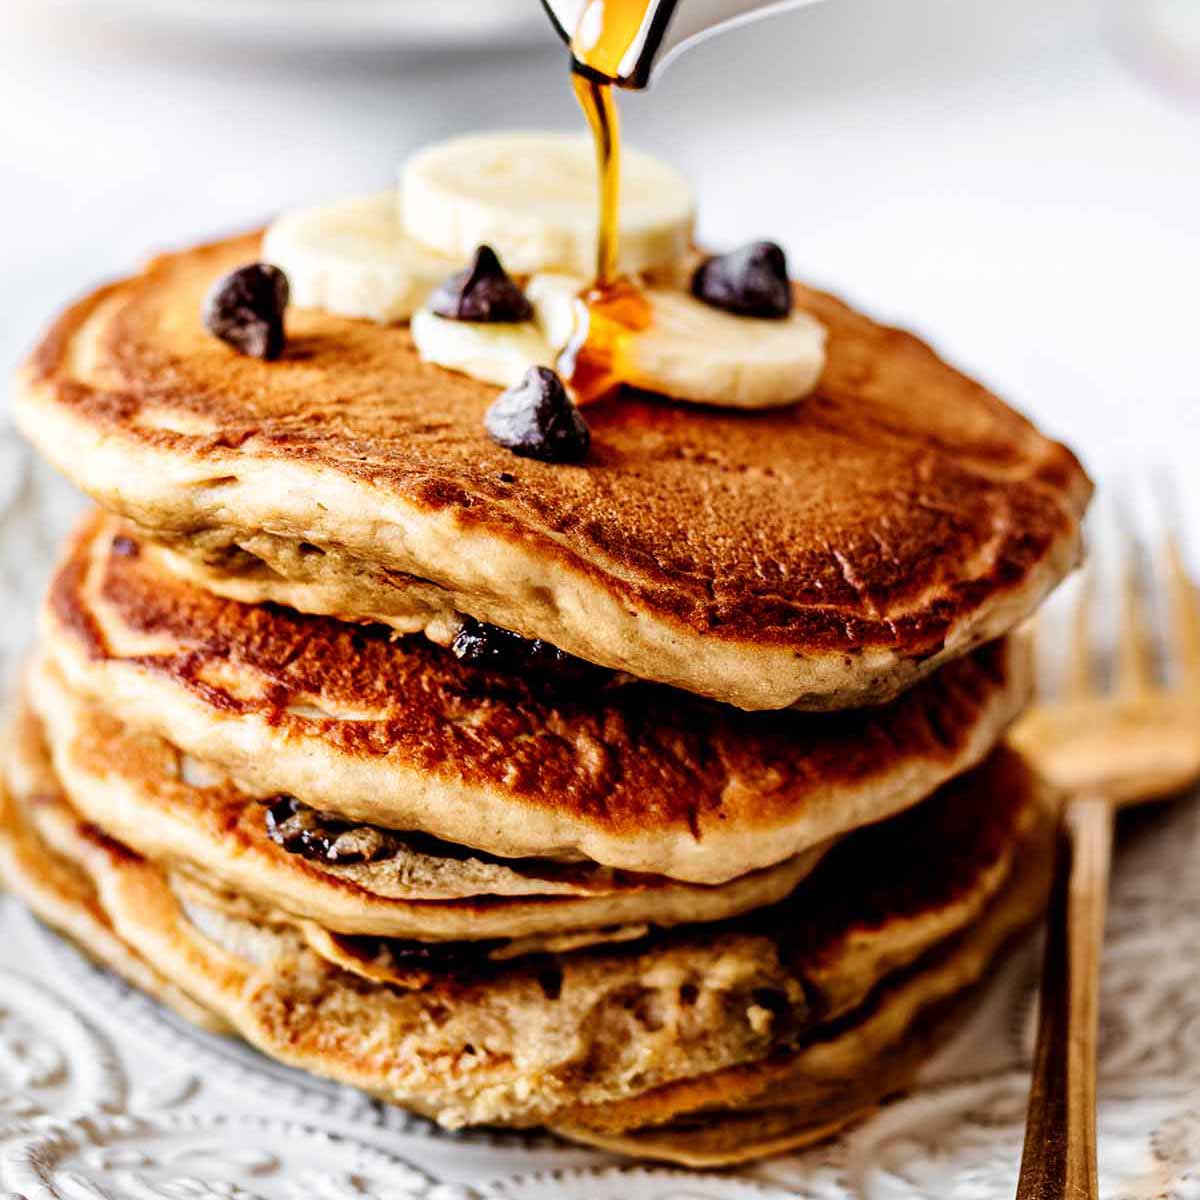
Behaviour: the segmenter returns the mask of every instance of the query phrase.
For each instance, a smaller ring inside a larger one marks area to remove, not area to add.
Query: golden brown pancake
[[[339,846],[355,846],[354,835],[377,833],[383,854],[377,861],[336,865],[317,852],[290,851],[270,836],[269,814],[278,812],[279,796],[250,795],[213,771],[196,780],[176,746],[153,734],[135,732],[99,705],[72,695],[53,666],[39,661],[30,669],[30,696],[43,724],[39,736],[18,738],[13,754],[27,762],[50,756],[72,804],[82,816],[139,853],[169,863],[187,873],[335,931],[435,941],[499,939],[498,952],[568,934],[591,941],[628,937],[628,926],[666,926],[727,918],[784,899],[820,860],[824,846],[719,886],[681,884],[662,877],[619,872],[590,863],[500,859],[447,844],[356,826],[340,833]],[[337,825],[315,822],[314,832]]]
[[[481,420],[497,389],[419,361],[407,331],[300,309],[288,313],[289,348],[278,363],[238,356],[201,327],[201,300],[216,278],[260,255],[258,235],[159,257],[142,272],[74,304],[54,325],[19,378],[15,417],[41,450],[85,491],[165,540],[185,542],[216,556],[262,538],[279,544],[270,564],[344,579],[338,616],[388,620],[379,596],[394,584],[399,612],[413,578],[444,621],[465,613],[599,664],[748,708],[846,707],[891,696],[948,659],[1015,626],[1074,563],[1089,484],[1074,457],[906,332],[881,327],[827,295],[797,286],[796,296],[829,330],[827,366],[815,394],[790,408],[754,413],[690,407],[626,390],[587,408],[593,448],[582,466],[551,465],[516,457],[487,438]]]
[[[881,1102],[910,1088],[924,1064],[970,1014],[994,960],[1012,938],[1038,916],[1048,891],[1051,867],[1047,824],[1040,844],[1032,848],[1006,891],[977,923],[918,968],[896,976],[857,1012],[813,1031],[798,1048],[755,1064],[731,1068],[612,1104],[583,1109],[554,1121],[553,1130],[570,1139],[638,1157],[657,1159],[691,1167],[726,1167],[814,1145],[872,1114]]]
[[[900,811],[985,756],[1023,705],[1030,680],[1024,648],[1009,640],[980,647],[881,708],[832,714],[747,713],[660,687],[636,684],[614,689],[545,688],[543,682],[466,666],[422,637],[395,639],[388,631],[221,599],[167,573],[109,518],[92,517],[81,526],[51,587],[43,622],[43,647],[75,693],[97,699],[133,729],[160,734],[181,750],[228,773],[251,794],[287,793],[318,809],[367,823],[424,833],[507,857],[587,858],[606,866],[712,885],[784,861],[855,827]]]
[[[46,759],[18,764],[12,753],[11,737],[23,740],[35,734],[28,712],[18,718],[4,744],[5,778],[12,779],[15,772],[19,803],[12,798],[8,784],[0,779],[0,884],[23,902],[38,918],[66,935],[98,963],[110,969],[201,1027],[224,1033],[231,1027],[155,970],[115,931],[100,902],[93,881],[68,858],[60,855],[39,836],[28,815],[46,804],[57,808],[62,804],[56,781]]]
[[[57,854],[86,871],[111,925],[148,963],[274,1058],[343,1080],[452,1124],[565,1122],[570,1137],[607,1138],[614,1127],[627,1131],[639,1096],[654,1140],[673,1135],[683,1115],[711,1116],[714,1081],[722,1081],[730,1106],[798,1107],[803,1088],[822,1092],[834,1078],[868,1074],[879,1055],[900,1044],[927,1011],[976,981],[1003,940],[1035,914],[1043,898],[1049,827],[1029,774],[1015,756],[999,753],[974,779],[896,819],[888,837],[860,833],[854,863],[841,862],[822,884],[815,875],[787,907],[692,934],[681,931],[634,944],[451,971],[414,990],[385,985],[330,964],[285,926],[257,922],[175,898],[164,871],[78,819],[63,800],[45,796],[32,808],[24,797],[6,809],[0,844],[8,845],[19,822],[36,818],[30,856]],[[892,931],[959,907],[958,918],[898,954],[876,953],[869,970],[852,948],[866,937],[884,943]],[[999,855],[1010,863],[1009,882],[989,889],[992,899],[962,912],[963,900]],[[845,920],[847,867],[861,882],[862,916]],[[933,876],[925,866],[942,860],[948,869]],[[843,960],[832,987],[833,960]],[[895,1072],[882,1076],[891,1091]]]

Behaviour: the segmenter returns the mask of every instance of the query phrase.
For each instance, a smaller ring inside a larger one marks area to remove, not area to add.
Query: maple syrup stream
[[[579,404],[600,398],[621,382],[620,343],[624,334],[646,329],[651,321],[650,305],[636,284],[618,273],[621,164],[620,124],[612,82],[618,76],[620,65],[644,22],[651,0],[588,0],[571,43],[573,87],[593,135],[598,167],[598,226],[596,267],[593,282],[581,297],[581,313],[573,340],[564,353],[562,363]]]

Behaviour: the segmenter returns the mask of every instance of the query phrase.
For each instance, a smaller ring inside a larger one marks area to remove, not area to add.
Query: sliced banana
[[[825,329],[814,317],[798,309],[783,319],[751,319],[721,311],[678,289],[650,287],[644,293],[652,313],[648,328],[617,333],[612,344],[612,375],[627,384],[698,404],[754,409],[782,406],[803,398],[816,386],[824,366]],[[562,350],[571,338],[578,309],[579,279],[550,274],[533,277],[526,289],[540,329],[553,350]]]
[[[614,356],[613,372],[627,384],[696,403],[752,409],[783,406],[803,398],[815,388],[825,364],[825,328],[806,312],[794,311],[783,319],[757,319],[726,313],[681,292],[653,288],[646,293],[654,313],[648,329],[619,338]]]
[[[264,235],[263,258],[282,269],[290,282],[292,304],[387,323],[408,319],[435,286],[463,264],[458,258],[448,259],[414,241],[402,230],[395,193],[390,192],[349,198],[329,205],[288,212],[275,221]]]
[[[554,273],[542,273],[532,277],[523,289],[534,311],[534,320],[551,348],[560,352],[570,343],[580,323],[586,319],[586,306],[580,297],[587,284],[585,277]]]
[[[466,260],[480,243],[492,245],[510,272],[527,274],[548,269],[590,275],[595,265],[597,238],[597,171],[591,138],[561,133],[503,132],[458,137],[419,151],[402,170],[401,200],[407,232],[421,243],[458,260]],[[691,190],[684,175],[646,154],[624,149],[622,156],[619,266],[622,272],[635,273],[668,266],[685,254],[691,242],[694,214]]]
[[[426,361],[502,387],[509,387],[519,382],[531,365],[553,366],[556,354],[534,322],[510,323],[467,322],[441,317],[427,309],[421,309],[412,316],[411,333],[420,356]]]

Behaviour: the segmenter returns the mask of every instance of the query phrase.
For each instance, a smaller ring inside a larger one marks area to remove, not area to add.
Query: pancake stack
[[[1024,762],[999,744],[1029,694],[1028,652],[1013,631],[1075,562],[1088,484],[1074,457],[915,340],[797,284],[796,298],[828,334],[818,389],[800,404],[758,412],[692,407],[624,388],[587,408],[592,449],[577,466],[518,457],[486,437],[482,420],[498,389],[421,361],[406,330],[293,306],[277,362],[238,354],[205,330],[198,315],[213,281],[262,255],[254,235],[171,255],[74,305],[51,329],[19,379],[16,418],[40,450],[98,503],[63,550],[5,752],[0,860],[7,885],[85,950],[200,1025],[239,1035],[277,1060],[336,1079],[450,1125],[546,1126],[579,1141],[688,1164],[732,1163],[822,1138],[903,1088],[960,1019],[1000,951],[1039,914],[1048,887],[1050,804]]]

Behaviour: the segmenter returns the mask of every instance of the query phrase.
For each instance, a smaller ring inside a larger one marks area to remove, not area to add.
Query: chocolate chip
[[[691,288],[693,295],[708,304],[739,315],[763,318],[783,318],[791,312],[793,298],[784,250],[773,242],[761,241],[748,244],[724,255],[709,258],[697,268],[693,276]]]
[[[539,986],[547,1000],[554,1001],[558,1000],[561,996],[563,981],[563,971],[556,967],[549,967],[540,972],[537,977]]]
[[[488,939],[466,942],[451,942],[429,943],[408,939],[377,937],[366,935],[334,935],[336,939],[365,961],[387,963],[398,969],[424,969],[435,975],[451,975],[485,969],[488,965],[488,956],[494,950],[506,944],[506,939]]]
[[[785,992],[778,989],[764,987],[754,989],[751,994],[753,1003],[769,1012],[775,1017],[780,1018],[789,1014],[792,1007]]]
[[[554,463],[577,463],[586,456],[590,443],[590,431],[558,375],[547,367],[531,367],[519,383],[506,390],[494,401],[485,414],[485,427],[494,441],[518,455]]]
[[[138,543],[128,536],[119,535],[113,538],[111,545],[112,553],[118,556],[130,558],[138,556],[139,551]]]
[[[612,673],[609,669],[591,664],[564,651],[541,639],[527,639],[513,632],[468,616],[464,618],[451,644],[451,650],[460,661],[479,668],[510,674],[534,675],[527,681],[534,684],[538,681],[603,686],[611,679]]]
[[[481,245],[476,251],[472,266],[450,277],[432,293],[428,305],[436,315],[455,320],[471,322],[506,323],[528,321],[533,315],[532,306],[523,292],[505,271],[497,256],[490,246]]]
[[[203,311],[203,321],[206,329],[242,354],[266,360],[278,359],[284,345],[284,314],[289,298],[289,285],[286,275],[276,267],[266,263],[253,263],[235,270],[218,281],[207,295]]]
[[[401,847],[401,840],[394,832],[371,825],[354,824],[307,806],[290,795],[281,795],[268,806],[265,819],[268,836],[286,851],[313,860],[336,865],[351,865],[376,862],[394,856]]]

